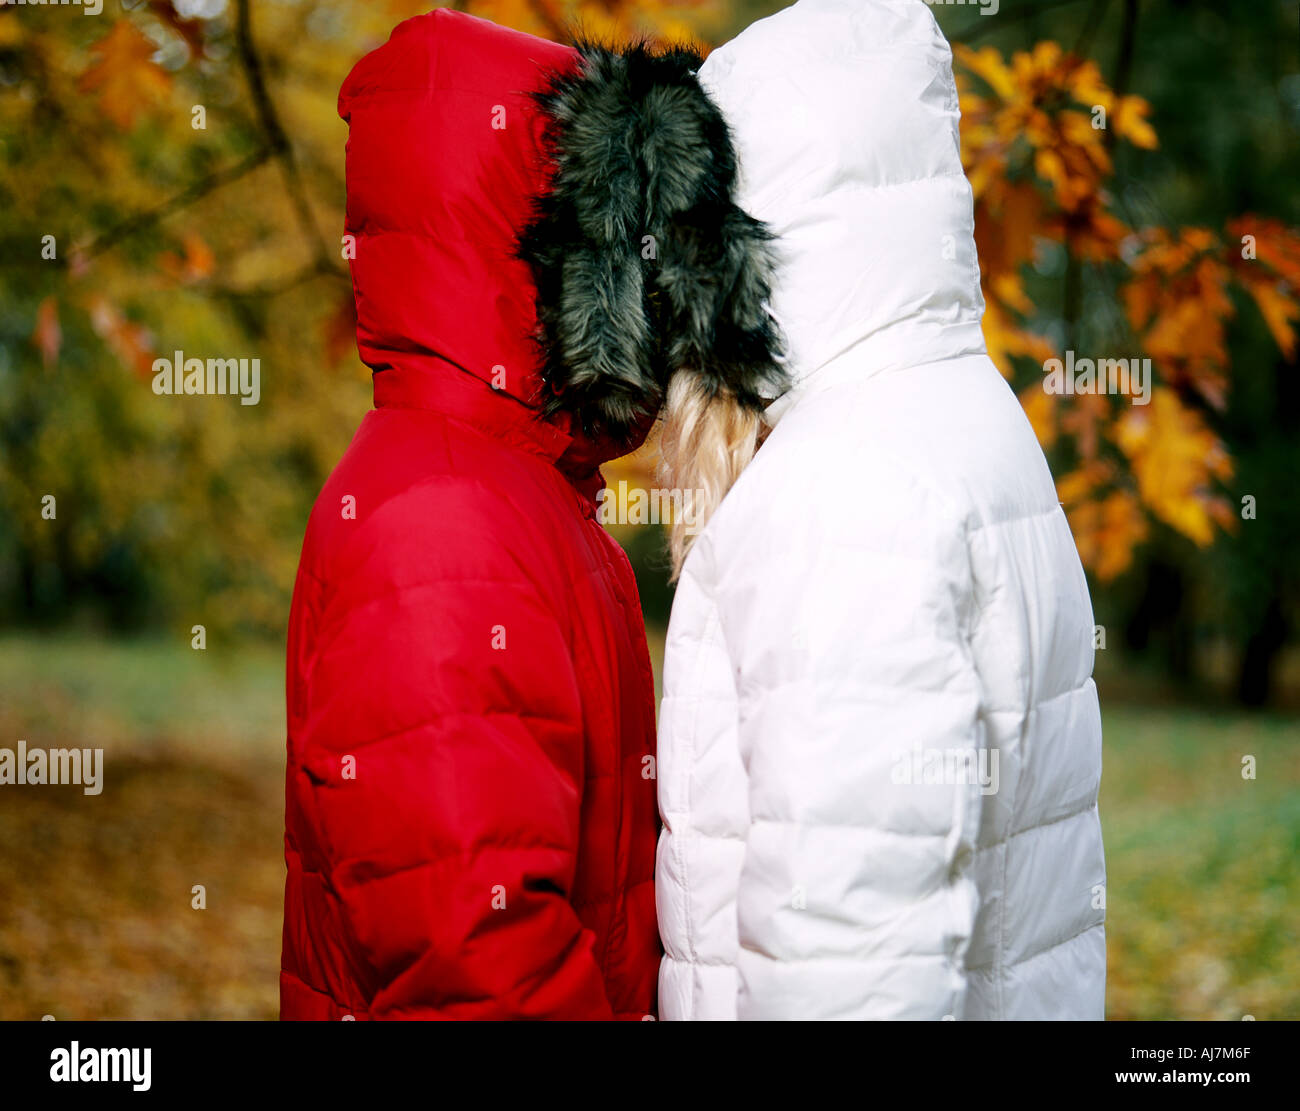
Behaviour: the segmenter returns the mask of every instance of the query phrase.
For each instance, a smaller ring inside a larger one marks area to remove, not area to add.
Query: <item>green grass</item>
[[[1200,1018],[1238,1020],[1248,1013],[1259,1019],[1300,1017],[1300,948],[1297,935],[1300,904],[1300,730],[1297,721],[1263,716],[1236,716],[1178,709],[1106,706],[1103,695],[1105,754],[1101,808],[1108,867],[1109,1016],[1117,1019]],[[1242,756],[1255,756],[1255,780],[1242,779]]]
[[[283,755],[283,656],[271,646],[191,648],[188,632],[172,639],[118,641],[82,636],[3,635],[0,643],[0,744],[11,746],[21,737],[33,745],[78,744],[141,755],[160,751],[201,751],[207,758],[245,759]]]
[[[0,788],[0,1017],[274,1017],[282,887],[283,728],[282,659],[272,647],[192,651],[187,639],[138,641],[8,635],[0,638],[0,747],[90,745],[105,748],[104,794],[87,798],[75,788]],[[1101,804],[1108,862],[1109,1016],[1122,1019],[1300,1018],[1300,722],[1290,719],[1108,703],[1104,688],[1105,764]],[[207,888],[207,910],[190,908],[192,885]],[[1242,779],[1241,756],[1256,757],[1256,779]]]

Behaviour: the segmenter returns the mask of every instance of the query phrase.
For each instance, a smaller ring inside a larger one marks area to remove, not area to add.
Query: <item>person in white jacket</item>
[[[765,409],[770,433],[755,452],[757,420],[723,395],[704,396],[683,375],[670,384],[663,448],[667,472],[708,521],[693,540],[679,525],[673,540],[680,576],[667,639],[658,769],[662,831],[657,860],[658,917],[666,953],[659,974],[662,1019],[1099,1019],[1103,1017],[1105,876],[1098,806],[1102,726],[1092,673],[1094,624],[1086,581],[1047,464],[1015,396],[986,354],[970,188],[960,163],[957,101],[948,46],[923,0],[800,0],[711,54],[699,76],[729,123],[739,159],[739,203],[772,231],[776,266],[770,309],[785,338],[791,388]]]

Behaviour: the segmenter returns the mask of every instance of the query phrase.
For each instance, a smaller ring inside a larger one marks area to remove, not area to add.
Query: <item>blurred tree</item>
[[[138,0],[119,15],[88,20],[74,7],[0,8],[0,511],[0,613],[26,621],[62,621],[86,612],[117,625],[164,622],[279,633],[307,508],[367,403],[367,377],[354,356],[352,299],[340,246],[344,128],[333,110],[339,82],[355,59],[384,40],[395,21],[427,10],[424,0],[253,4],[248,0]],[[962,97],[964,154],[974,189],[990,351],[1016,386],[1059,476],[1060,493],[1103,604],[1123,602],[1131,643],[1160,645],[1169,667],[1191,676],[1193,633],[1208,625],[1238,640],[1241,699],[1267,701],[1276,657],[1297,623],[1300,504],[1287,486],[1297,461],[1296,338],[1300,208],[1293,186],[1300,100],[1289,5],[1273,0],[1228,17],[1209,0],[1065,0],[1048,5],[1002,0],[997,18],[972,7],[934,7],[954,43]],[[643,35],[717,41],[783,3],[770,0],[462,0],[452,6],[546,37]],[[179,404],[148,389],[154,358],[192,356],[260,359],[261,404],[210,396]],[[1151,357],[1157,377],[1149,406],[1099,394],[1062,397],[1043,390],[1043,362],[1070,350],[1081,356]],[[653,447],[612,467],[611,478],[651,484]],[[663,574],[652,535],[635,539],[644,584]],[[1114,53],[1110,81],[1089,54]],[[667,605],[666,591],[649,590],[651,612]],[[1257,518],[1241,518],[1246,495],[1256,498]]]
[[[6,213],[0,232],[0,613],[28,622],[58,622],[83,614],[121,627],[166,621],[230,631],[280,631],[308,506],[368,403],[368,377],[355,358],[353,302],[341,249],[343,125],[334,111],[338,85],[355,58],[383,42],[395,21],[429,9],[421,0],[261,4],[243,0],[140,0],[116,16],[87,20],[79,8],[0,8],[0,200]],[[483,0],[452,5],[534,33],[561,37],[573,25],[598,35],[649,33],[693,38],[717,11],[699,0],[598,0],[570,5],[544,0]],[[182,404],[150,390],[153,361],[182,356],[257,359],[263,380],[260,404],[244,406],[234,397],[195,397]]]
[[[1300,507],[1284,488],[1297,466],[1296,322],[1300,317],[1300,211],[1292,184],[1300,170],[1295,140],[1300,113],[1293,5],[1261,3],[1228,19],[1218,5],[1190,0],[1063,3],[1053,8],[1005,0],[1001,19],[947,20],[953,39],[1026,42],[1019,51],[955,44],[962,89],[964,153],[975,189],[990,350],[1016,386],[1048,452],[1086,565],[1102,587],[1101,602],[1127,598],[1122,618],[1130,645],[1156,649],[1170,675],[1197,680],[1196,642],[1223,633],[1238,641],[1236,695],[1252,705],[1268,701],[1278,657],[1300,613]],[[1140,408],[1122,397],[1057,397],[1043,390],[1043,362],[1068,350],[1081,357],[1150,356],[1157,376],[1151,404]],[[1108,38],[1115,56],[1113,89],[1083,54]],[[1137,577],[1138,590],[1107,591],[1105,587],[1126,571]],[[1073,51],[1035,38],[1049,23],[1053,37],[1073,44]],[[1148,116],[1168,123],[1162,152]],[[1126,93],[1139,81],[1151,102]]]
[[[1067,437],[1071,465],[1057,479],[1085,563],[1104,582],[1127,570],[1153,516],[1204,548],[1213,542],[1216,528],[1234,529],[1237,515],[1220,486],[1233,475],[1232,459],[1206,418],[1226,408],[1231,364],[1225,341],[1226,322],[1237,311],[1228,289],[1233,281],[1253,297],[1282,354],[1295,356],[1294,320],[1300,317],[1300,234],[1270,220],[1237,219],[1221,234],[1205,228],[1132,228],[1113,210],[1111,146],[1116,138],[1150,150],[1158,145],[1145,100],[1116,94],[1104,83],[1095,64],[1063,53],[1059,45],[1046,41],[1006,62],[994,48],[956,50],[963,72],[963,152],[976,197],[976,226],[988,312],[985,327],[991,353],[1010,377],[1018,355],[1034,361],[1022,399],[1044,445],[1061,450]],[[1122,378],[1126,393],[1105,392],[1100,366],[1095,392],[1081,392],[1067,404],[1051,384],[1045,363],[1076,358],[1123,359],[1128,366],[1149,357],[1157,374],[1149,397],[1135,397],[1132,381]],[[1038,253],[1063,247],[1065,280],[1060,341],[1025,329],[1036,310],[1021,277]],[[1126,317],[1087,333],[1079,327],[1078,265],[1091,266],[1112,284]],[[992,95],[975,95],[967,74],[980,77]]]

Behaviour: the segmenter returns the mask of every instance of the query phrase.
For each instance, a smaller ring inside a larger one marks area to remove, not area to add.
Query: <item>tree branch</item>
[[[1089,12],[1071,51],[1075,56],[1083,56],[1091,47],[1092,41],[1110,7],[1110,0],[1095,0]]]
[[[261,58],[253,41],[249,0],[237,0],[236,40],[237,52],[246,76],[258,119],[272,153],[280,165],[283,178],[301,230],[311,244],[318,264],[334,269],[332,256],[316,223],[290,141],[282,125],[267,88]]]
[[[1042,12],[1081,1],[1079,0],[1031,0],[1014,10],[998,12],[1006,20],[1015,20],[1025,23]],[[950,36],[951,40],[969,44],[986,33],[996,30],[1000,25],[998,16],[986,16],[981,14],[970,21],[965,28],[960,29]]]
[[[1112,86],[1117,98],[1126,95],[1129,86],[1134,58],[1137,38],[1136,34],[1139,0],[1125,0],[1123,23],[1121,33],[1120,51],[1117,60],[1115,77]]]
[[[73,254],[79,261],[88,261],[125,239],[155,225],[171,214],[225,185],[237,180],[264,163],[271,157],[271,150],[264,147],[231,166],[215,172],[193,184],[155,208],[139,212],[100,235],[84,248],[74,249]]]
[[[281,279],[244,287],[212,285],[208,287],[214,296],[234,301],[245,299],[266,300],[290,291],[319,277],[327,277],[344,282],[349,280],[347,275],[332,265],[314,260],[297,272]]]

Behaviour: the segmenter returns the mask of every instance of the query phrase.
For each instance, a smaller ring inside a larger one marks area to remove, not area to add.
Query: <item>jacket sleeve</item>
[[[518,555],[520,544],[500,523],[514,518],[510,507],[477,492],[472,497],[407,497],[376,509],[372,518],[330,526],[359,528],[322,608],[306,696],[307,718],[302,762],[312,785],[310,819],[326,863],[326,892],[369,1015],[374,1018],[612,1018],[589,932],[575,914],[573,885],[584,777],[584,731],[578,685],[565,632]]]
[[[967,982],[966,957],[978,904],[971,873],[980,815],[981,697],[964,626],[971,590],[966,540],[960,520],[906,478],[874,470],[863,504],[842,507],[836,528],[780,529],[781,503],[768,507],[765,579],[747,590],[743,571],[719,565],[722,621],[738,690],[738,746],[747,772],[749,819],[737,898],[739,946],[738,1018],[960,1019]]]

